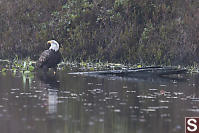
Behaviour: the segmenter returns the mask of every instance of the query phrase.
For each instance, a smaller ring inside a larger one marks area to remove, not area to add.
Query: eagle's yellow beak
[[[51,44],[52,42],[53,41],[48,41],[47,44]]]

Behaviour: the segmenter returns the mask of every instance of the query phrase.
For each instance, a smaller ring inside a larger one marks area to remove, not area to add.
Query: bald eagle
[[[42,52],[37,62],[37,67],[43,69],[45,72],[48,71],[48,68],[52,68],[54,69],[54,73],[56,72],[57,68],[57,64],[59,64],[61,62],[62,58],[61,53],[59,51],[59,44],[58,42],[54,40],[51,40],[46,43],[51,45],[49,49]]]

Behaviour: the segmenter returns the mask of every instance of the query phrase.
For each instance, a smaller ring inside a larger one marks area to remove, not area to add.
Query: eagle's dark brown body
[[[48,68],[52,68],[56,69],[57,68],[57,64],[59,64],[61,62],[62,58],[61,53],[59,51],[55,52],[54,50],[48,49],[49,50],[45,50],[40,56],[39,60],[37,62],[37,67],[40,68],[45,69],[43,70],[48,70]]]

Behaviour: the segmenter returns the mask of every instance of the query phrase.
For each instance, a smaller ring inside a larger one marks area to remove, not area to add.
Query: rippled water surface
[[[46,75],[38,72],[28,76],[23,76],[19,74],[14,75],[10,72],[0,73],[0,132],[3,133],[184,133],[184,122],[185,116],[199,116],[199,75],[186,75],[182,77],[174,77],[170,78],[166,77],[149,77],[131,78],[92,76],[74,75],[70,75],[65,71],[60,71],[54,76],[50,72]]]

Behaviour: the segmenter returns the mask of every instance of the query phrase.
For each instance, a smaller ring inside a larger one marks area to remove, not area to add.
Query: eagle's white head
[[[59,43],[58,42],[54,40],[51,40],[46,43],[51,45],[49,49],[54,50],[56,53],[59,49]]]

